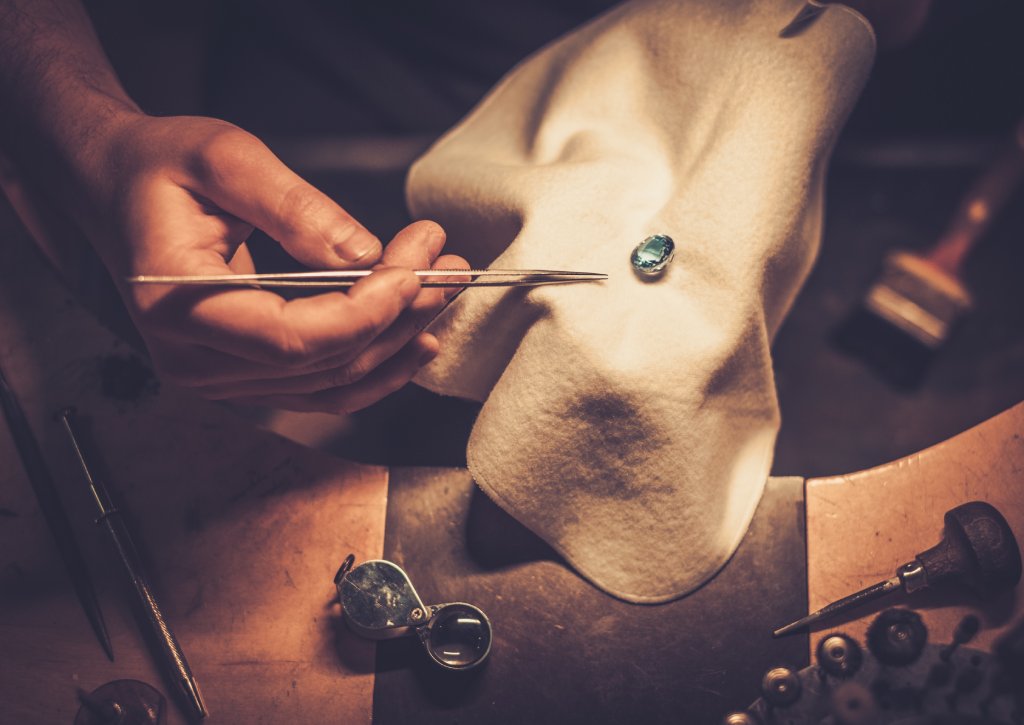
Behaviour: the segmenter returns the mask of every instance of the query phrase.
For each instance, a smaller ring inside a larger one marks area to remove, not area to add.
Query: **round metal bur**
[[[160,692],[150,685],[142,681],[130,679],[110,681],[89,693],[80,690],[79,697],[82,703],[75,717],[74,725],[161,725],[165,722],[166,708],[166,699]]]

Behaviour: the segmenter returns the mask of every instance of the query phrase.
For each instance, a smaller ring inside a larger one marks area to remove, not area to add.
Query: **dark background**
[[[936,239],[961,194],[1024,113],[1024,4],[1006,0],[936,1],[920,35],[905,47],[880,53],[871,79],[839,143],[829,179],[825,236],[820,261],[774,345],[775,363],[783,420],[775,464],[778,474],[816,475],[851,471],[901,457],[960,432],[1024,398],[1024,196],[1019,190],[970,260],[965,273],[977,303],[915,392],[896,390],[830,346],[830,335],[877,275],[882,254],[891,247],[923,248]],[[403,165],[457,119],[520,57],[611,3],[570,1],[496,4],[450,1],[425,3],[245,2],[135,4],[117,0],[90,3],[106,47],[131,93],[149,112],[217,114],[261,135],[274,149],[385,239],[407,221],[402,198]],[[475,408],[455,401],[436,401],[420,391],[409,391],[360,416],[351,438],[335,442],[340,453],[398,464],[459,464]],[[317,141],[354,137],[402,141],[382,168],[351,168],[351,162],[315,151]],[[398,408],[406,425],[377,434]],[[434,421],[429,437],[422,434],[424,420]]]
[[[851,471],[901,457],[960,432],[1024,398],[1024,196],[1019,189],[967,265],[966,275],[977,306],[935,361],[923,385],[913,392],[895,389],[832,347],[829,336],[877,276],[882,253],[895,246],[922,248],[937,238],[961,194],[1024,113],[1024,4],[1002,0],[937,1],[921,33],[908,46],[881,53],[868,86],[841,139],[829,177],[825,236],[819,262],[774,346],[776,371],[783,421],[774,468],[780,474],[816,475]],[[401,194],[405,163],[460,116],[507,69],[529,51],[600,10],[605,2],[522,2],[506,5],[452,1],[426,3],[248,2],[137,4],[108,0],[90,4],[104,40],[131,93],[151,112],[217,114],[261,135],[280,154],[385,239],[407,221]],[[350,438],[334,442],[339,453],[397,464],[460,464],[475,406],[408,391],[359,416]],[[362,148],[398,149],[354,164],[344,152],[353,137],[367,141]],[[317,150],[341,139],[341,154]]]

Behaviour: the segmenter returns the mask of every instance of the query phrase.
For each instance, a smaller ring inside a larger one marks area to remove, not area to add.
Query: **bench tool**
[[[207,717],[207,710],[197,683],[175,636],[166,621],[148,581],[140,557],[119,511],[112,503],[109,493],[101,480],[93,476],[75,430],[75,410],[67,407],[59,415],[98,511],[97,525],[103,524],[110,535],[130,585],[138,600],[140,625],[172,691],[191,722]]]
[[[72,581],[77,596],[95,634],[109,659],[114,660],[111,643],[90,573],[74,536],[72,527],[43,458],[42,453],[19,403],[0,368],[0,399],[17,449],[41,510]]]
[[[1006,520],[996,508],[985,502],[975,501],[962,504],[948,511],[944,517],[946,535],[938,545],[919,554],[914,560],[899,567],[893,577],[831,603],[819,610],[774,631],[773,636],[778,637],[801,630],[812,624],[883,596],[898,589],[911,593],[947,580],[958,580],[966,584],[983,599],[990,599],[1014,587],[1021,580],[1022,566],[1019,546]]]

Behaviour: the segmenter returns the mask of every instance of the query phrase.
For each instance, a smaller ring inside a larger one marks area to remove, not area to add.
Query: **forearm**
[[[0,146],[16,165],[50,193],[64,197],[73,196],[75,188],[88,183],[117,126],[140,112],[124,91],[97,38],[89,18],[79,0],[0,0],[0,119]]]

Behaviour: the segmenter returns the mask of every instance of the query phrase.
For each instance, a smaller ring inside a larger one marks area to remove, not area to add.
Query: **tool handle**
[[[168,674],[174,675],[191,674],[188,665],[174,636],[167,623],[156,599],[150,588],[137,551],[119,512],[114,511],[103,517],[103,524],[107,528],[140,606],[140,613],[152,636],[152,644],[158,651],[160,664],[168,669]]]
[[[112,509],[102,517],[102,521],[110,535],[137,599],[139,624],[146,629],[143,634],[158,665],[162,669],[171,693],[192,719],[205,718],[206,710],[189,664],[151,589],[137,551],[119,512]]]
[[[962,578],[984,599],[991,598],[1015,586],[1021,579],[1022,570],[1020,549],[1012,531],[1002,514],[987,502],[973,501],[956,507],[945,514],[946,535],[940,544],[918,555],[917,560],[922,564],[929,585],[951,578]]]
[[[982,175],[976,179],[948,225],[943,235],[925,256],[930,262],[951,275],[958,276],[968,255],[978,240],[990,226],[992,220],[1009,198],[1024,175],[1024,119],[1016,127],[1012,144],[1000,153],[999,157],[989,165]]]

